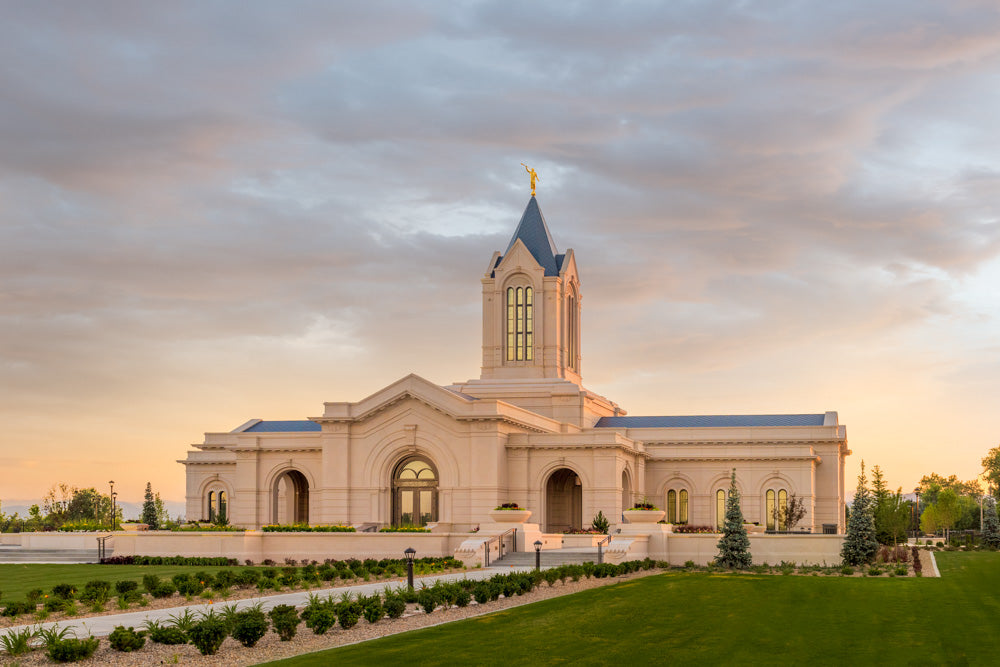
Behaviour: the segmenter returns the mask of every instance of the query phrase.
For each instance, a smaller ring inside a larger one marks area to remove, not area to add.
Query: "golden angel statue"
[[[536,186],[538,178],[536,171],[523,163],[521,163],[526,169],[530,176],[530,181],[531,195],[535,197],[536,191]]]

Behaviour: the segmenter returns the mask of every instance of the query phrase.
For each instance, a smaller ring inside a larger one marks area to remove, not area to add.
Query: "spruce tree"
[[[731,483],[727,500],[723,536],[718,543],[719,554],[716,559],[717,564],[731,568],[746,569],[751,566],[750,542],[745,528],[740,503],[740,495],[736,486],[734,469],[731,476]]]
[[[845,564],[854,566],[866,564],[873,562],[877,554],[879,546],[876,536],[873,501],[871,494],[867,486],[867,480],[864,470],[864,462],[862,461],[861,470],[850,513],[850,517],[847,528],[847,534],[843,545],[841,554]]]
[[[984,499],[984,514],[982,530],[982,541],[983,545],[989,548],[994,549],[1000,548],[1000,521],[998,519],[995,502],[991,496]]]
[[[151,483],[147,482],[141,516],[142,522],[146,524],[150,530],[158,530],[158,518],[153,493],[151,487]]]

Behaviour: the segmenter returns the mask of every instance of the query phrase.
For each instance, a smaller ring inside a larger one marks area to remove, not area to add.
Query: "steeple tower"
[[[483,352],[482,379],[531,378],[564,379],[580,385],[580,286],[573,250],[559,253],[535,197],[532,195],[505,252],[494,252],[483,280]]]

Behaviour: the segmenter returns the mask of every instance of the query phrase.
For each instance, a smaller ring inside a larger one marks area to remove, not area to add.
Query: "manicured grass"
[[[90,580],[100,579],[112,582],[129,579],[141,582],[142,577],[147,574],[155,574],[165,579],[182,572],[191,573],[202,571],[213,573],[225,569],[236,570],[241,569],[236,567],[216,566],[127,565],[73,564],[0,564],[0,591],[2,595],[0,606],[5,602],[25,599],[27,591],[41,587],[47,594],[56,584],[65,583],[78,586],[79,591]]]
[[[299,667],[307,665],[600,664],[876,664],[994,664],[1000,651],[1000,633],[995,631],[1000,613],[1000,553],[950,553],[936,553],[943,578],[865,578],[686,573],[658,575],[545,601],[481,617],[272,663]]]

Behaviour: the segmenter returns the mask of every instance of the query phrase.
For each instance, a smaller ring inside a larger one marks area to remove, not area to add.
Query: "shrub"
[[[228,635],[224,622],[215,616],[209,615],[199,622],[195,623],[188,633],[190,640],[202,655],[214,655]]]
[[[70,584],[62,583],[53,587],[52,590],[53,595],[64,600],[74,599],[76,592],[75,586]]]
[[[13,601],[7,603],[2,613],[2,616],[9,617],[15,617],[21,614],[25,614],[34,613],[37,607],[34,602],[26,601]]]
[[[26,595],[27,600],[38,603],[36,602],[43,596],[44,592],[41,588],[37,588],[29,591]]]
[[[159,586],[161,582],[159,577],[154,574],[145,574],[142,579],[143,586],[149,594],[153,594],[154,590]]]
[[[56,612],[63,611],[67,601],[58,597],[51,597],[44,600],[43,606],[44,610],[51,613]]]
[[[143,647],[146,641],[145,637],[145,633],[135,631],[133,627],[116,626],[109,636],[109,643],[114,650],[124,652],[130,652],[135,651]]]
[[[240,611],[234,616],[231,635],[245,647],[252,647],[265,635],[269,627],[269,622],[264,612],[257,608]]]
[[[355,626],[360,618],[363,611],[361,604],[359,602],[351,600],[347,600],[337,605],[337,614],[340,626],[346,630]]]
[[[235,583],[237,586],[249,588],[256,586],[261,577],[260,571],[253,569],[246,569],[237,573],[235,579]]]
[[[146,626],[148,635],[150,640],[156,643],[167,645],[177,645],[186,644],[188,640],[186,633],[180,628],[174,625],[164,626],[155,621],[147,621]]]
[[[289,641],[295,636],[299,622],[299,617],[294,606],[290,605],[277,605],[268,612],[273,626],[282,641]]]
[[[370,623],[375,623],[382,619],[385,614],[385,609],[381,597],[375,595],[365,601],[363,615],[366,621]],[[465,596],[468,596],[467,591]]]
[[[312,610],[305,625],[312,630],[317,635],[321,635],[325,633],[337,623],[337,616],[334,610],[329,606],[325,605]]]
[[[172,596],[176,590],[176,588],[172,582],[168,581],[161,581],[150,593],[156,598],[167,598]]]
[[[115,590],[120,595],[125,595],[133,591],[137,591],[138,587],[138,582],[131,580],[122,580],[115,583]]]
[[[69,638],[52,642],[47,649],[47,654],[49,658],[56,662],[64,663],[71,662],[75,662],[92,657],[99,644],[99,640],[95,637],[89,637],[85,639]]]
[[[392,596],[387,596],[384,603],[384,607],[387,615],[392,619],[400,618],[406,609],[406,602],[399,596],[394,595]]]
[[[429,614],[433,612],[436,607],[441,603],[435,591],[430,588],[424,588],[419,591],[417,603],[422,608],[425,613]]]

